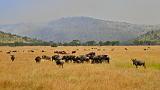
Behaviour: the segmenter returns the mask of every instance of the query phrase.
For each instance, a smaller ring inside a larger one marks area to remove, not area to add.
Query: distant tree
[[[88,46],[93,46],[97,45],[97,42],[95,41],[88,41],[84,43]]]
[[[73,46],[77,46],[81,45],[81,44],[80,40],[74,40],[70,42],[69,45]]]

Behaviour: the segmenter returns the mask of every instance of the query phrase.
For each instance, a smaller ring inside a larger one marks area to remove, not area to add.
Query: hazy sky
[[[100,19],[118,21],[123,21],[138,24],[160,24],[160,0],[0,0],[0,24],[20,23],[27,22],[44,22],[54,20],[63,17],[82,16],[88,16]]]

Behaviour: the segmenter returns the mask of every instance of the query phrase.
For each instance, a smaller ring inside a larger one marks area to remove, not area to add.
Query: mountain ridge
[[[36,38],[42,40],[49,41],[62,42],[76,40],[86,41],[93,40],[99,41],[118,40],[123,41],[137,38],[137,37],[146,33],[150,31],[160,29],[160,25],[144,25],[132,24],[125,22],[108,21],[89,17],[67,17],[52,21],[42,24],[29,24],[17,25],[17,27],[8,29],[4,27],[0,26],[0,30],[5,31],[24,36],[28,36],[34,38]]]

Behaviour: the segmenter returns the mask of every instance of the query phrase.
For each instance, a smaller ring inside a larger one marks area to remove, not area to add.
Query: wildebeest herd
[[[42,59],[47,60],[53,61],[56,62],[57,65],[62,66],[63,69],[63,66],[64,62],[67,63],[89,63],[94,64],[105,63],[109,63],[110,59],[111,58],[107,55],[96,55],[96,53],[94,52],[89,52],[91,53],[87,53],[86,55],[74,56],[76,55],[64,55],[62,56],[58,55],[54,55],[51,57],[44,55],[42,57],[38,56],[35,58],[36,63],[40,63]]]
[[[67,51],[54,51],[55,55],[56,53],[57,55],[50,56],[44,55],[35,57],[35,59],[34,59],[36,63],[40,63],[42,60],[46,60],[51,61],[57,63],[55,64],[63,68],[63,64],[66,63],[76,63],[80,64],[85,63],[97,64],[108,63],[109,65],[111,58],[109,57],[110,56],[106,54],[100,55],[96,55],[96,53],[94,52],[90,52],[84,55],[78,55],[80,56],[73,55],[77,52],[76,51],[72,51],[72,54],[67,55],[69,54],[65,52]],[[138,67],[139,66],[144,66],[142,67],[146,68],[145,62],[141,60],[133,59],[131,59],[133,63],[133,65],[135,65],[137,69]],[[11,61],[13,62],[15,60],[15,56],[13,55],[11,55]],[[35,51],[31,50],[29,51],[33,52]],[[126,47],[125,50],[128,50]]]

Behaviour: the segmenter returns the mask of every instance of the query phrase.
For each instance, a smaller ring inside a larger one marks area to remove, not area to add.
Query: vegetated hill
[[[150,31],[143,35],[142,35],[135,40],[148,41],[159,41],[160,43],[160,30],[155,30],[157,31]]]
[[[160,29],[160,25],[141,25],[133,24],[122,22],[107,21],[105,20],[96,19],[88,17],[66,17],[68,18],[63,18],[49,22],[50,23],[38,24],[24,24],[8,25],[4,25],[0,26],[0,30],[1,30],[14,33],[20,35],[28,36],[34,38],[41,39],[39,40],[52,41],[60,42],[76,40],[85,41],[94,40],[99,41],[118,40],[122,41],[127,40],[134,39],[141,35],[142,35],[148,32],[148,31]]]
[[[0,42],[1,44],[6,43],[38,43],[42,42],[42,41],[34,39],[32,39],[27,37],[23,37],[13,34],[7,33],[0,31]]]

